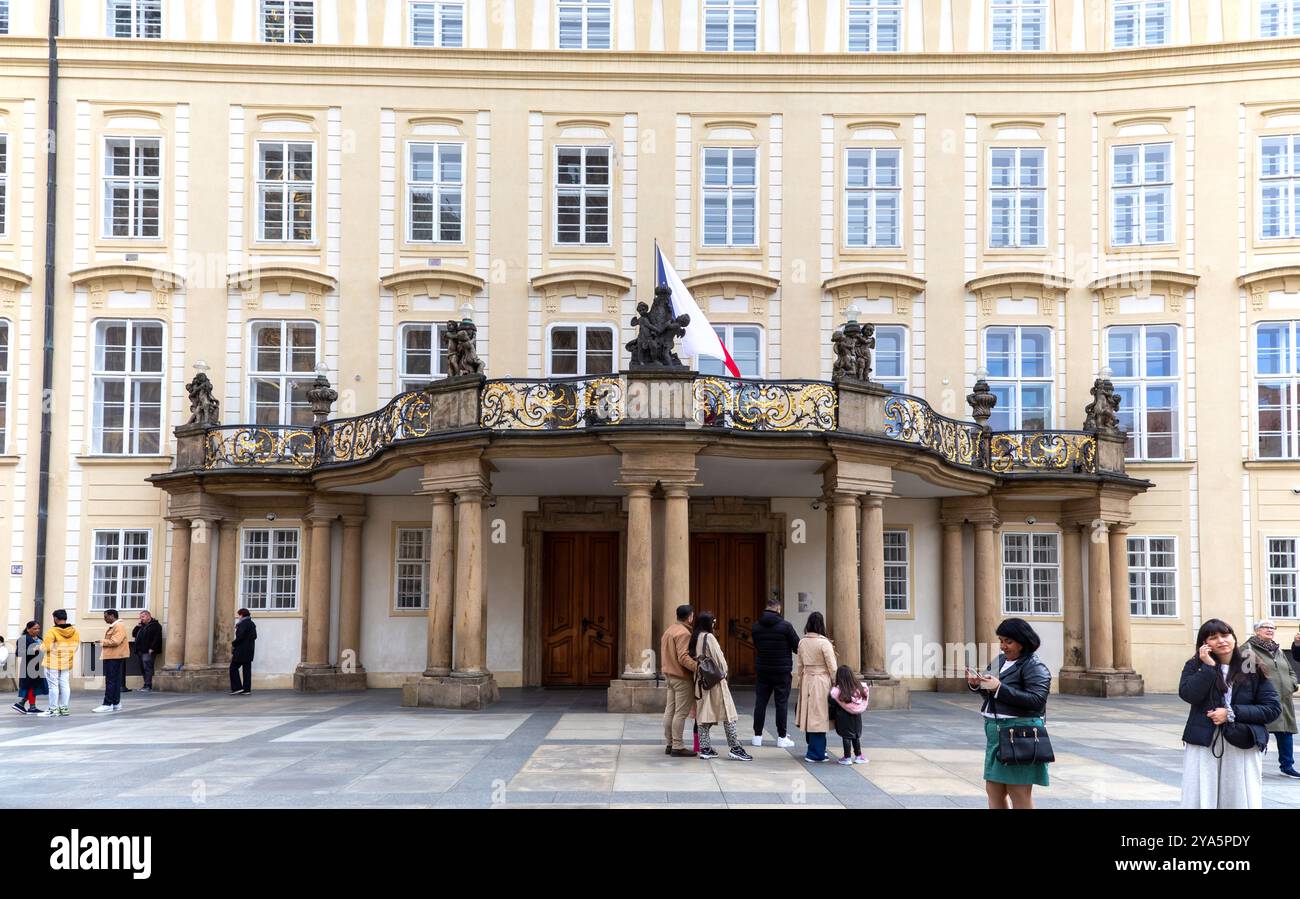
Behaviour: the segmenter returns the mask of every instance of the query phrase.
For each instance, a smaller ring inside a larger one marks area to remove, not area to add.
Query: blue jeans
[[[1278,750],[1278,758],[1280,770],[1285,771],[1290,771],[1294,769],[1293,739],[1294,735],[1289,733],[1275,733]]]
[[[823,760],[827,758],[826,748],[827,742],[827,737],[825,732],[818,733],[807,733],[806,737],[808,745],[807,758],[819,761]]]

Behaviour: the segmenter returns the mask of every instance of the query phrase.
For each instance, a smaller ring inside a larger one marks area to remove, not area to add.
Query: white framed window
[[[0,133],[0,237],[6,236],[8,232],[8,191],[9,177],[8,136]]]
[[[603,246],[610,244],[609,222],[611,199],[611,148],[607,146],[558,146],[556,150],[555,208],[556,212],[555,243],[562,245]]]
[[[1176,538],[1168,536],[1129,536],[1127,546],[1131,615],[1143,617],[1177,617],[1177,561]]]
[[[994,51],[1013,52],[1042,51],[1046,49],[1048,13],[1047,0],[991,0],[990,11],[990,49]]]
[[[1300,458],[1300,321],[1258,323],[1255,327],[1254,356],[1253,364],[1255,380],[1257,449],[1258,458]]]
[[[300,553],[300,532],[298,528],[251,528],[242,530],[240,586],[240,605],[250,610],[275,611],[294,611],[298,609]]]
[[[1172,194],[1173,188],[1172,143],[1151,143],[1116,146],[1112,148],[1111,184],[1112,230],[1112,246],[1133,246],[1171,243],[1172,239]]]
[[[757,223],[758,175],[757,149],[752,147],[704,147],[703,152],[702,231],[703,245],[707,247],[757,247]]]
[[[758,0],[704,0],[704,49],[709,52],[752,52],[757,50],[758,18]]]
[[[164,381],[164,327],[161,322],[141,320],[100,320],[95,323],[95,348],[93,370],[93,451],[98,454],[115,455],[150,455],[162,452]]]
[[[1004,614],[1060,615],[1058,534],[1033,532],[1028,533],[1004,532],[1002,536],[1003,550],[1003,610]]]
[[[1300,237],[1300,134],[1266,135],[1260,141],[1259,193],[1260,219],[1259,232],[1261,239],[1283,239]]]
[[[108,27],[107,36],[114,38],[145,38],[158,39],[162,37],[162,0],[107,0],[107,19]]]
[[[103,207],[103,237],[115,239],[158,239],[161,234],[161,215],[162,141],[155,137],[123,137],[104,138]]]
[[[904,613],[910,611],[910,558],[909,531],[902,529],[887,529],[883,531],[885,611]]]
[[[265,242],[310,242],[314,240],[315,185],[314,143],[293,141],[258,141],[257,146],[258,172],[258,240]]]
[[[727,348],[743,378],[761,378],[763,374],[763,329],[756,325],[732,324],[719,324],[712,327]],[[703,375],[726,377],[730,376],[723,361],[707,357],[697,357],[697,370]]]
[[[1114,0],[1113,46],[1118,49],[1164,45],[1168,43],[1171,24],[1171,0]]]
[[[408,243],[428,242],[459,243],[463,241],[464,175],[463,167],[464,147],[461,143],[407,142],[407,201]]]
[[[308,44],[315,42],[315,17],[314,0],[261,0],[261,33],[263,41],[271,43],[287,43]]]
[[[447,349],[444,338],[446,329],[445,324],[422,323],[406,323],[400,326],[400,349],[399,378],[402,392],[422,389],[431,381],[444,376],[447,370]]]
[[[1267,603],[1268,616],[1274,618],[1294,619],[1300,616],[1297,606],[1297,584],[1300,579],[1300,565],[1297,558],[1297,537],[1268,537],[1266,561],[1267,567],[1268,597]]]
[[[248,404],[250,421],[256,424],[310,426],[313,422],[312,410],[306,394],[315,378],[315,370],[318,360],[318,325],[314,321],[255,321],[250,324],[250,350]]]
[[[1259,32],[1261,38],[1274,38],[1300,35],[1300,0],[1260,0]]]
[[[394,610],[399,611],[422,610],[429,607],[429,598],[431,555],[431,528],[409,527],[399,527],[396,531],[394,570]]]
[[[990,219],[989,246],[993,248],[1021,248],[1045,246],[1045,221],[1046,195],[1045,152],[1043,148],[1024,148],[996,147],[990,149],[990,176],[989,185]]]
[[[546,369],[549,376],[581,376],[611,374],[616,370],[615,328],[605,324],[553,324],[548,328]]]
[[[909,380],[908,349],[908,335],[906,327],[895,325],[876,326],[875,332],[876,346],[874,353],[874,368],[871,378],[895,393],[907,393]]]
[[[903,0],[847,0],[846,9],[847,31],[847,51],[853,53],[896,52],[901,51]]]
[[[1052,418],[1053,374],[1052,329],[1048,327],[1014,326],[996,326],[986,328],[984,346],[988,385],[998,400],[988,424],[995,430],[1045,430],[1051,428]]]
[[[611,50],[611,0],[557,0],[557,26],[558,48],[562,50],[576,49],[581,50]]]
[[[9,34],[10,27],[9,12],[9,4],[8,0],[0,0],[0,35],[5,35]]]
[[[901,150],[897,148],[863,148],[848,148],[845,153],[845,246],[851,248],[891,248],[900,246],[901,182]]]
[[[1181,456],[1179,329],[1172,325],[1111,326],[1107,330],[1106,363],[1112,372],[1112,381],[1121,400],[1118,416],[1120,428],[1128,433],[1126,457],[1130,459],[1173,459]]]
[[[12,329],[9,320],[0,319],[0,454],[7,452],[10,369]]]
[[[411,43],[417,47],[462,48],[464,44],[464,26],[465,6],[463,0],[412,0],[409,7]]]
[[[151,531],[147,529],[98,529],[93,532],[91,611],[102,611],[113,609],[120,611],[142,610],[148,607],[151,552]]]

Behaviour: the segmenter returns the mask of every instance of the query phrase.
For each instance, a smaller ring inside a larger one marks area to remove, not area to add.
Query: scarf
[[[1276,655],[1280,648],[1279,644],[1274,641],[1267,641],[1257,637],[1256,639],[1259,646],[1271,655]]]

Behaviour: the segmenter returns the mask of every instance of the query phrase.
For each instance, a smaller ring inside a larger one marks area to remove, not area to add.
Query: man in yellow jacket
[[[115,712],[121,710],[120,696],[126,662],[129,655],[129,640],[124,623],[120,621],[117,610],[109,609],[104,612],[104,620],[109,625],[102,639],[102,652],[103,670],[105,681],[105,692],[102,704],[91,711],[98,712]]]
[[[47,631],[41,645],[45,656],[46,677],[49,687],[49,705],[43,717],[65,716],[69,715],[70,693],[70,679],[75,655],[79,646],[79,634],[75,626],[69,623],[66,611],[58,608],[52,615],[54,626]]]

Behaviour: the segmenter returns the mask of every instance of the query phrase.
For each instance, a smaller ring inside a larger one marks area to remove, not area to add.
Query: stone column
[[[886,678],[886,633],[883,530],[883,498],[876,495],[865,495],[861,502],[860,553],[860,591],[861,601],[860,614],[862,642],[861,672],[866,676],[877,679]]]
[[[675,610],[677,606],[690,602],[690,541],[689,518],[689,488],[681,485],[665,485],[665,516],[663,576],[663,620],[665,628],[675,620]]]
[[[831,500],[835,555],[832,560],[831,613],[830,627],[832,631],[839,663],[849,666],[854,671],[861,671],[861,622],[860,618],[858,565],[856,560],[858,503],[856,497],[847,493],[835,493]]]
[[[185,653],[186,666],[193,668],[209,666],[210,661],[211,615],[212,590],[211,585],[213,543],[218,539],[216,520],[198,517],[192,521],[188,584],[188,608],[186,620]]]
[[[451,671],[453,638],[453,606],[455,567],[455,558],[452,493],[444,491],[432,494],[430,586],[427,643],[427,664],[424,675],[432,677],[449,675]]]
[[[944,521],[943,526],[942,549],[942,638],[944,643],[943,668],[939,677],[961,677],[964,673],[959,665],[972,663],[965,655],[964,623],[965,617],[963,555],[963,523]]]
[[[487,674],[484,620],[484,594],[482,532],[482,509],[485,491],[482,487],[456,489],[457,541],[455,572],[453,677],[481,677]]]
[[[364,516],[347,515],[343,520],[342,558],[340,592],[339,658],[340,666],[349,669],[343,673],[364,676],[363,661],[360,654],[361,636],[363,548],[362,544]]]
[[[1109,535],[1109,559],[1110,563],[1113,648],[1113,666],[1120,672],[1133,672],[1131,649],[1131,613],[1127,545],[1129,522],[1111,524]]]
[[[1105,522],[1097,521],[1088,527],[1089,603],[1089,659],[1088,672],[1114,672],[1113,647],[1111,585],[1108,526]]]
[[[220,535],[218,557],[218,569],[213,622],[213,638],[212,657],[214,665],[228,665],[231,657],[231,642],[233,638],[233,624],[239,604],[238,595],[239,549],[239,520],[225,519],[220,524]]]
[[[653,647],[651,634],[652,598],[651,485],[629,483],[626,487],[628,494],[628,516],[626,569],[626,608],[623,632],[624,662],[622,679],[643,679],[654,676],[654,671],[648,671],[643,651]],[[665,594],[669,595],[668,585],[673,578],[665,574]],[[671,514],[667,529],[672,530]],[[674,537],[668,536],[665,543],[671,542]]]
[[[168,602],[166,613],[166,626],[165,667],[169,669],[181,668],[186,659],[186,630],[191,524],[188,519],[171,518],[171,566]]]
[[[1064,638],[1062,671],[1082,672],[1086,665],[1084,633],[1084,605],[1081,552],[1080,545],[1081,535],[1080,526],[1073,524],[1065,524],[1062,529],[1061,563],[1062,567],[1063,632]]]
[[[976,645],[977,665],[980,644],[996,643],[996,630],[1000,605],[997,577],[998,564],[996,522],[989,520],[975,522],[974,571],[974,588],[975,632],[973,636]]]
[[[310,522],[311,552],[309,566],[307,599],[303,626],[307,635],[307,652],[302,668],[330,668],[329,658],[331,563],[331,541],[332,519],[323,517],[311,517]]]

